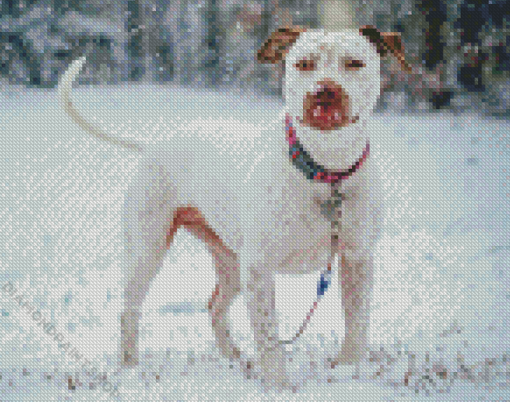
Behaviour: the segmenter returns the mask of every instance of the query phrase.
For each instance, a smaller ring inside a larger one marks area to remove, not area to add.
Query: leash
[[[280,340],[279,343],[285,345],[293,344],[305,331],[322,298],[330,285],[332,279],[334,258],[338,251],[338,245],[339,239],[342,196],[339,190],[342,180],[346,180],[357,170],[361,167],[363,163],[369,155],[370,148],[368,143],[361,157],[351,168],[344,172],[333,172],[317,164],[309,154],[303,148],[296,136],[296,132],[292,124],[291,116],[286,115],[286,134],[289,145],[289,156],[294,166],[304,174],[307,179],[331,184],[331,198],[320,205],[322,214],[331,220],[331,233],[330,254],[328,263],[326,268],[321,271],[320,279],[317,284],[317,297],[296,334],[289,340]]]

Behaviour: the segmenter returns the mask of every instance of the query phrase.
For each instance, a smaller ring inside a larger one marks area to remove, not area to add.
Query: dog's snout
[[[303,124],[322,130],[334,130],[347,125],[352,122],[348,117],[349,109],[349,98],[342,86],[330,79],[317,82],[317,89],[307,94],[304,100],[304,113]]]

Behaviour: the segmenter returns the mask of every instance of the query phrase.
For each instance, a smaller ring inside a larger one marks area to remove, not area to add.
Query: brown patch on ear
[[[378,53],[383,57],[387,56],[389,50],[397,59],[404,71],[412,72],[411,68],[408,64],[405,59],[404,45],[402,43],[400,33],[395,32],[381,33],[373,26],[369,25],[360,27],[360,33],[368,38],[370,42],[375,45]]]
[[[275,64],[283,60],[290,48],[297,40],[300,34],[306,31],[306,28],[295,26],[287,27],[281,28],[271,34],[271,35],[258,52],[257,55],[257,60],[261,63],[268,63]]]

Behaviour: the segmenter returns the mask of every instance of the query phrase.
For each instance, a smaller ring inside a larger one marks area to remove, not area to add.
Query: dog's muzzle
[[[307,126],[325,131],[338,129],[354,123],[359,119],[359,115],[352,118],[349,117],[349,97],[340,85],[328,81],[319,83],[320,88],[313,93],[309,93],[305,96],[304,103],[304,111],[302,123]]]

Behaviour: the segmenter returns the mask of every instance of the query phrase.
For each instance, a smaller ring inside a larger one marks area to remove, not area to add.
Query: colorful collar
[[[342,172],[337,172],[328,170],[322,166],[315,163],[313,159],[303,148],[296,136],[296,131],[292,125],[292,118],[288,115],[286,115],[286,136],[289,143],[289,156],[294,166],[301,171],[302,171],[306,178],[318,182],[329,183],[333,185],[348,178],[360,168],[369,155],[369,145],[368,141],[362,156],[360,158],[353,166],[346,171]]]

